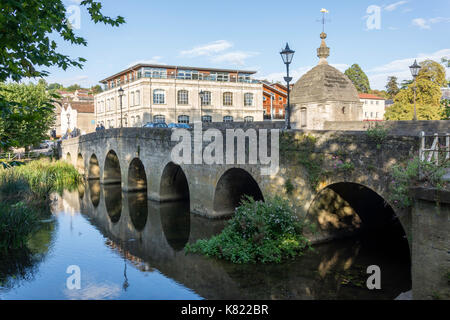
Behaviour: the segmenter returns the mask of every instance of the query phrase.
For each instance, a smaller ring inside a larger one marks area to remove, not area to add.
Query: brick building
[[[266,120],[285,119],[285,107],[287,103],[287,87],[279,83],[272,83],[265,81],[260,81],[263,85],[263,99],[264,119]]]

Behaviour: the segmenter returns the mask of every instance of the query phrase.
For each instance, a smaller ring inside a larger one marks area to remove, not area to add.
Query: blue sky
[[[402,79],[410,78],[409,66],[415,58],[422,60],[429,58],[437,60],[444,56],[450,57],[450,0],[389,0],[385,1],[347,0],[306,1],[288,0],[282,2],[259,0],[207,0],[175,1],[131,0],[103,0],[104,13],[111,16],[123,15],[127,23],[118,28],[92,23],[85,9],[81,8],[80,24],[75,33],[86,38],[88,47],[75,46],[59,41],[61,51],[74,57],[80,56],[88,59],[83,69],[71,68],[65,71],[51,68],[47,82],[58,82],[66,85],[78,83],[84,86],[96,85],[100,80],[138,62],[144,62],[177,65],[240,69],[258,71],[256,78],[275,80],[281,80],[286,72],[278,51],[287,43],[296,51],[291,68],[295,80],[318,63],[315,50],[320,44],[319,34],[322,30],[320,8],[328,9],[326,29],[328,35],[327,44],[332,50],[328,62],[342,71],[354,63],[358,63],[368,75],[373,89],[383,89],[388,75],[395,75]],[[65,0],[66,7],[77,6],[80,0]],[[375,19],[378,8],[380,19]],[[371,6],[372,12],[366,12]]]

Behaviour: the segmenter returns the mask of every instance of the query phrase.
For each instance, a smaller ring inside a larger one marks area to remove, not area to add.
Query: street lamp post
[[[421,68],[421,67],[418,63],[417,65],[417,60],[415,60],[413,65],[412,65],[409,67],[414,80],[414,119],[412,120],[417,121],[416,100],[416,88],[417,90],[416,78],[418,75]]]
[[[120,100],[120,112],[121,116],[120,121],[120,128],[124,127],[123,126],[123,122],[122,109],[122,98],[124,94],[124,91],[121,86],[118,90],[118,92]]]
[[[292,77],[289,76],[289,66],[292,61],[295,51],[291,50],[287,42],[286,45],[285,49],[280,52],[281,58],[282,56],[283,61],[286,65],[287,71],[287,76],[283,78],[287,83],[287,99],[286,118],[285,117],[286,124],[286,129],[291,129],[290,118],[291,113],[290,102],[290,82],[292,81]]]
[[[202,111],[203,103],[205,95],[205,93],[202,89],[199,93],[200,99],[200,108],[201,106],[200,114],[201,122],[203,122],[202,115]]]

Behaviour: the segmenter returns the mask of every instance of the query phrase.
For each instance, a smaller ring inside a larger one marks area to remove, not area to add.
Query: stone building
[[[231,70],[147,64],[138,64],[100,81],[105,85],[105,91],[95,96],[95,104],[96,124],[102,124],[107,128],[120,127],[121,120],[124,127],[138,127],[148,122],[183,123],[192,123],[196,121],[210,122],[257,121],[263,121],[263,95],[262,84],[252,79],[253,71]],[[121,109],[118,91],[120,87],[124,90]]]
[[[294,86],[291,95],[291,121],[293,129],[308,129],[323,130],[325,121],[362,121],[363,117],[362,103],[359,98],[357,90],[349,78],[341,72],[328,64],[327,59],[331,50],[326,45],[325,40],[327,36],[325,32],[320,35],[322,40],[320,48],[317,49],[317,54],[320,59],[318,65],[301,77]]]

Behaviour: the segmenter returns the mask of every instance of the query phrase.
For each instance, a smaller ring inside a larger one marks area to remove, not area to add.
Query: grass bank
[[[243,200],[242,205],[237,208],[233,218],[229,220],[227,225],[220,234],[206,240],[200,240],[193,244],[187,244],[184,250],[188,253],[199,253],[211,257],[228,260],[234,263],[279,263],[286,259],[302,255],[305,250],[310,249],[309,241],[303,235],[303,231],[306,226],[305,222],[297,217],[288,202],[276,197],[263,202],[254,200],[250,198]]]
[[[48,160],[37,160],[24,165],[4,169],[0,167],[0,252],[7,252],[11,250],[22,248],[26,243],[30,235],[38,229],[40,219],[49,214],[50,198],[51,193],[61,191],[66,188],[71,188],[75,187],[82,182],[82,177],[72,165],[60,161],[56,162],[52,162]]]

